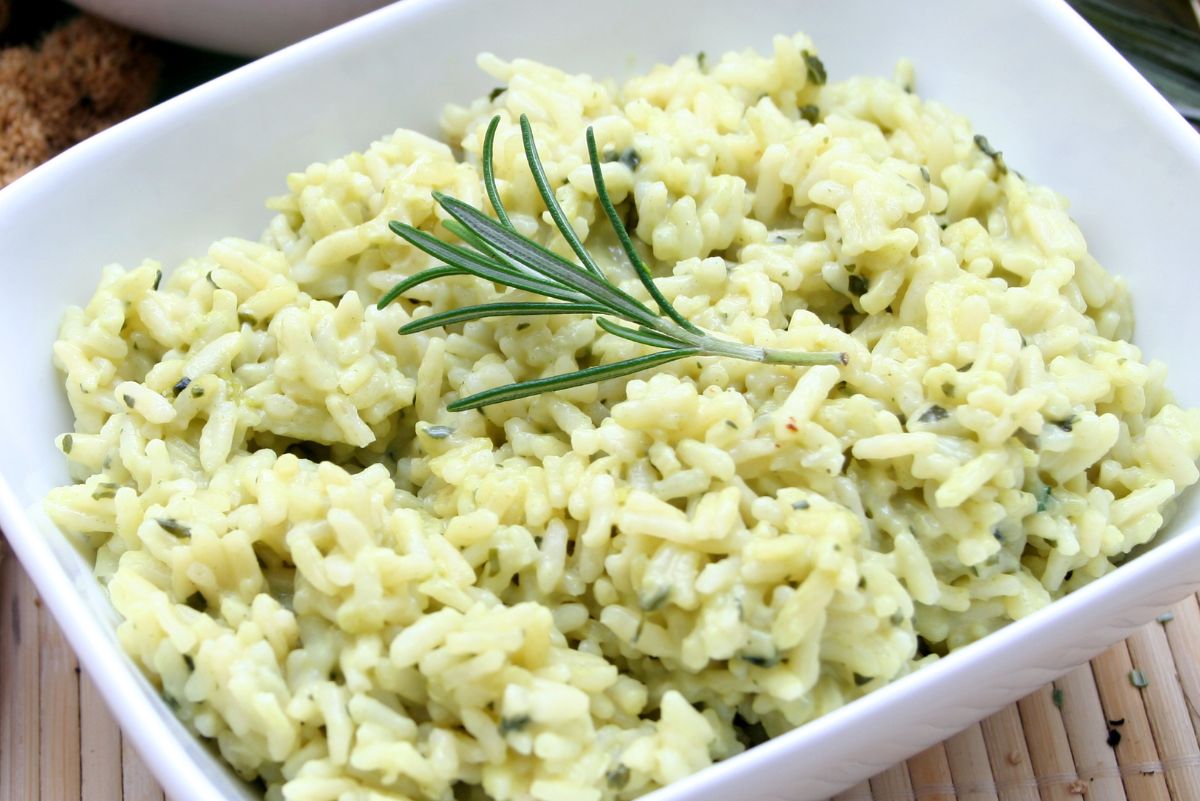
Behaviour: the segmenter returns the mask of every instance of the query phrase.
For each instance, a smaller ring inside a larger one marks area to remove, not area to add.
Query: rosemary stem
[[[806,366],[823,365],[844,365],[848,363],[848,355],[843,352],[809,352],[772,349],[721,340],[707,336],[693,340],[703,353],[721,355],[751,361],[770,364],[782,364]]]
[[[770,364],[815,365],[847,365],[849,356],[844,352],[806,352],[783,350],[763,349],[762,362]]]

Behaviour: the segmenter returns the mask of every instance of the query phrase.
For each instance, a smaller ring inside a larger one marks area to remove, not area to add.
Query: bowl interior
[[[730,14],[718,2],[611,0],[600,13],[574,4],[511,0],[499,16],[473,0],[408,0],[251,65],[106,132],[0,192],[0,253],[7,289],[0,297],[0,335],[9,379],[0,401],[0,472],[12,495],[4,518],[27,564],[51,543],[59,567],[33,573],[42,585],[65,578],[91,599],[85,605],[109,641],[113,615],[81,562],[35,511],[46,490],[68,479],[52,438],[70,428],[70,415],[49,352],[65,305],[87,301],[104,263],[134,265],[149,255],[170,267],[225,234],[256,238],[269,218],[262,200],[285,189],[285,174],[359,148],[398,126],[435,134],[441,106],[488,92],[493,82],[473,64],[478,51],[535,58],[571,71],[620,77],[684,55],[749,47],[768,51],[772,34],[804,31],[813,37],[834,81],[853,74],[890,74],[898,58],[910,57],[917,68],[917,91],[968,116],[1024,175],[1067,196],[1096,258],[1131,283],[1138,317],[1136,340],[1146,353],[1171,365],[1171,385],[1182,402],[1200,404],[1200,370],[1195,370],[1200,318],[1188,306],[1200,288],[1194,245],[1194,187],[1200,184],[1200,148],[1193,134],[1156,99],[1061,8],[1032,0],[962,4],[941,0],[901,4],[831,0],[788,3],[748,0]],[[1172,525],[1173,536],[1195,527],[1200,511],[1188,502]],[[43,520],[41,535],[28,522]]]

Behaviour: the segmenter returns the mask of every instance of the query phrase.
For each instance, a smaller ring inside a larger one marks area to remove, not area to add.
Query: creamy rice
[[[856,78],[825,85],[808,38],[778,36],[771,57],[745,52],[677,62],[616,86],[527,61],[479,60],[504,90],[444,114],[447,145],[403,129],[352,155],[292,175],[260,242],[226,239],[169,273],[156,263],[105,268],[94,299],[68,311],[54,352],[77,422],[58,442],[78,483],[51,492],[48,511],[95,556],[95,571],[123,618],[119,639],[181,718],[215,745],[238,773],[288,801],[481,798],[575,801],[634,797],[831,710],[1100,576],[1159,531],[1176,495],[1198,478],[1200,414],[1170,404],[1163,367],[1129,344],[1132,322],[1125,286],[1094,261],[1059,195],[1026,182],[963,118],[912,93],[911,67],[902,63],[894,79]],[[501,194],[519,230],[568,255],[545,214],[524,162],[516,116],[529,114],[549,177],[577,232],[626,291],[645,297],[602,219],[587,161],[583,131],[594,125],[610,190],[657,270],[659,287],[691,321],[733,340],[778,348],[847,351],[849,366],[800,368],[709,357],[684,360],[645,374],[452,415],[448,401],[498,385],[639,355],[647,348],[603,333],[590,317],[496,318],[404,337],[396,329],[415,316],[498,298],[497,287],[468,276],[427,283],[381,311],[373,303],[397,281],[433,263],[387,230],[396,219],[448,237],[433,189],[485,207],[478,163],[484,128],[499,113],[496,164]]]

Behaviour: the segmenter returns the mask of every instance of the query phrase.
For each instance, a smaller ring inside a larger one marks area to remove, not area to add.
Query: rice
[[[479,59],[505,90],[444,113],[445,145],[404,129],[344,158],[294,173],[260,242],[226,239],[167,274],[158,263],[105,268],[93,300],[67,312],[54,351],[76,422],[58,442],[78,483],[54,490],[45,503],[55,521],[85,545],[122,621],[118,638],[181,718],[272,800],[483,798],[582,801],[632,798],[819,716],[1043,606],[1108,571],[1160,529],[1179,493],[1198,479],[1200,413],[1171,405],[1163,369],[1128,342],[1133,327],[1125,285],[1097,265],[1059,195],[1029,183],[960,117],[911,93],[911,66],[902,62],[894,79],[856,78],[825,85],[808,38],[777,36],[769,58],[747,50],[702,64],[690,56],[616,86],[523,60]],[[526,169],[516,117],[530,115],[546,170],[572,225],[624,290],[643,295],[602,220],[587,161],[584,130],[594,125],[609,189],[658,272],[657,285],[687,318],[734,341],[775,348],[847,351],[848,366],[799,368],[710,357],[682,360],[646,373],[452,415],[447,402],[494,386],[643,354],[645,347],[603,333],[588,316],[500,317],[403,337],[396,329],[413,318],[498,297],[496,286],[463,275],[425,284],[380,311],[373,303],[396,282],[432,264],[386,228],[395,219],[447,237],[432,190],[483,205],[478,155],[487,121],[500,114],[495,156],[500,192],[517,228],[565,255]]]

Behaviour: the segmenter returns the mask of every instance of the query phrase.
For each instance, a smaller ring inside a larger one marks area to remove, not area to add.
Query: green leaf
[[[511,230],[515,230],[502,203],[496,186],[494,173],[493,154],[494,142],[496,131],[501,120],[500,116],[494,116],[490,122],[485,135],[482,153],[482,166],[483,176],[486,193],[500,223]]]
[[[603,273],[584,247],[567,219],[552,190],[537,152],[528,116],[522,113],[520,120],[523,142],[527,161],[536,185],[546,207],[561,234],[586,268],[597,277],[603,279]]]
[[[562,287],[568,287],[595,301],[609,306],[613,313],[655,328],[661,320],[643,304],[604,279],[586,272],[557,255],[538,247],[520,234],[505,228],[470,205],[458,199],[435,193],[435,198],[448,213],[487,242],[491,247],[549,279]]]
[[[479,254],[452,246],[427,233],[408,225],[393,221],[390,226],[395,233],[427,253],[446,262],[450,266],[459,268],[477,276],[507,286],[566,301],[580,302],[588,300],[579,293],[531,274],[518,272],[509,266],[500,264]]]
[[[510,316],[556,314],[595,314],[607,312],[606,307],[598,304],[576,303],[507,302],[467,306],[434,314],[408,322],[399,329],[399,333],[408,334],[446,325],[450,325],[495,316]]]
[[[607,217],[639,279],[661,311],[686,330],[696,334],[704,335],[702,331],[683,316],[663,295],[655,283],[648,268],[637,252],[630,236],[612,202],[606,187],[593,130],[590,126],[586,133],[586,137],[593,178],[601,204]]]
[[[397,284],[377,302],[377,308],[381,310],[394,301],[410,289],[432,280],[445,277],[470,274],[467,270],[457,267],[439,266],[419,272]]]
[[[667,349],[675,349],[683,347],[687,347],[687,343],[665,336],[655,331],[647,329],[633,329],[622,326],[604,317],[600,317],[595,320],[601,328],[610,333],[628,340],[655,347]]]
[[[450,403],[447,408],[452,412],[462,411],[548,392],[560,390],[619,377],[688,357],[700,354],[700,348],[686,348],[676,350],[664,351],[613,363],[586,368],[575,372],[511,384],[484,391]]]

